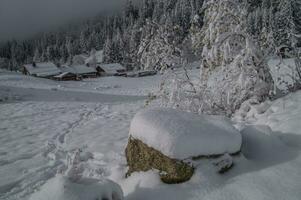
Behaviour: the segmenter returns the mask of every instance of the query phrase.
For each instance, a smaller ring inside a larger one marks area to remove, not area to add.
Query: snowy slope
[[[157,91],[161,81],[161,76],[159,75],[139,78],[112,77],[103,77],[91,79],[85,79],[82,81],[75,81],[59,82],[51,80],[26,76],[14,73],[5,74],[0,74],[0,85],[5,86],[26,88],[45,89],[76,91],[98,93],[112,94],[121,95],[134,95],[145,96],[152,92]]]
[[[140,95],[145,95],[146,91],[156,87],[159,76],[137,79],[128,79],[120,78],[87,80],[87,82],[67,82],[63,89],[59,89],[58,82],[6,73],[0,75],[0,96],[7,95],[13,99],[0,102],[0,200],[26,200],[57,173],[66,168],[66,157],[73,149],[80,148],[89,155],[89,159],[83,160],[84,172],[84,177],[100,179],[107,178],[121,184],[126,200],[164,200],[168,199],[181,200],[185,199],[192,200],[200,199],[217,200],[221,199],[242,200],[272,200],[279,199],[300,200],[301,192],[301,92],[295,93],[273,102],[269,102],[250,109],[245,118],[239,125],[242,135],[242,155],[234,157],[234,168],[227,174],[219,175],[213,165],[213,160],[205,160],[195,161],[196,173],[189,182],[177,185],[166,185],[160,182],[157,172],[135,173],[128,179],[123,178],[127,170],[124,149],[127,142],[131,120],[137,112],[143,108],[144,100],[141,96],[124,97],[125,94]],[[106,82],[111,85],[120,84],[122,88],[115,88],[95,90],[95,85]],[[75,99],[62,97],[64,91]],[[47,101],[46,95],[48,91],[52,101]],[[115,96],[101,94],[102,92],[114,94],[120,94]],[[58,88],[58,92],[50,88]],[[84,93],[88,97],[82,97]]]
[[[95,163],[103,163],[105,159],[109,159],[106,163],[119,163],[124,156],[120,155],[123,151],[123,144],[126,143],[130,120],[138,109],[143,106],[145,97],[141,96],[134,96],[102,94],[94,89],[88,90],[84,87],[72,88],[64,90],[57,87],[58,82],[45,79],[24,76],[12,73],[0,74],[0,116],[1,120],[0,125],[0,199],[27,199],[32,192],[38,188],[57,173],[62,168],[64,168],[68,151],[77,148],[82,148],[88,151],[93,150],[95,159]],[[112,167],[105,164],[100,165],[96,164],[97,172],[92,173],[91,177],[103,176],[104,174],[108,175]],[[155,80],[149,85],[156,85]],[[93,171],[93,163],[89,169]],[[144,95],[137,92],[136,94]]]

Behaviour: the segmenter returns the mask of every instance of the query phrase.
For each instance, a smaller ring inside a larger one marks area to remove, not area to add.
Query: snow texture
[[[91,73],[95,73],[97,72],[95,68],[89,67],[88,67],[85,65],[75,65],[71,67],[74,71],[76,74],[82,74]]]
[[[148,145],[160,151],[164,154],[170,157],[180,159],[184,159],[195,156],[218,155],[228,153],[232,154],[240,151],[242,139],[240,133],[231,125],[230,121],[225,118],[217,116],[208,116],[204,115],[200,116],[195,114],[178,111],[171,109],[156,108],[158,109],[147,109],[140,112],[135,116],[131,124],[130,133],[131,136],[142,141]]]
[[[66,177],[59,175],[54,178],[50,180],[42,187],[40,191],[36,193],[31,196],[30,200],[93,200],[97,199],[102,200],[123,200],[123,194],[122,190],[119,185],[111,181],[107,180],[100,180],[102,181],[91,179],[82,179],[76,182],[74,182]]]
[[[301,116],[301,92],[292,93],[273,102],[267,101],[261,104],[251,104],[246,107],[243,120],[236,124],[242,130],[242,154],[232,157],[234,166],[230,171],[222,175],[218,174],[215,159],[194,161],[195,173],[189,182],[177,185],[166,185],[161,182],[158,173],[154,171],[135,173],[128,178],[123,177],[127,170],[124,148],[127,145],[130,123],[134,116],[144,105],[144,100],[142,96],[157,89],[161,75],[132,79],[128,79],[121,77],[105,77],[76,82],[58,82],[51,80],[19,75],[15,73],[2,71],[0,75],[0,99],[5,99],[0,105],[0,200],[26,200],[34,193],[40,191],[44,184],[50,185],[48,181],[52,179],[59,170],[66,167],[66,155],[78,148],[85,149],[80,159],[84,166],[83,177],[101,180],[109,179],[121,185],[126,200],[164,200],[168,199],[179,200],[194,200],[198,199],[211,200],[276,200],[281,199],[300,200],[301,192],[300,188],[301,182],[301,130],[300,122]],[[99,94],[100,93],[119,94],[115,96]],[[128,98],[128,94],[141,96]],[[64,96],[69,94],[71,98]]]

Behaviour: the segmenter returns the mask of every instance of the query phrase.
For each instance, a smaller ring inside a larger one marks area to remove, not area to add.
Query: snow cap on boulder
[[[233,154],[240,151],[242,140],[241,134],[234,128],[229,120],[224,117],[218,116],[198,115],[186,112],[183,112],[172,109],[162,108],[156,108],[154,109],[145,109],[136,114],[136,115],[132,121],[130,129],[130,136],[141,141],[151,147],[163,153],[163,154],[172,158],[181,159],[185,159],[191,157],[217,155],[221,155],[226,153]]]

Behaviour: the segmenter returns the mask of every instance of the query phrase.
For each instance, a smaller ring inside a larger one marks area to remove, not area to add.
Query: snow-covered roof
[[[62,72],[65,72],[76,73],[76,72],[72,67],[68,66],[61,66],[60,68]]]
[[[119,70],[125,70],[125,67],[123,66],[119,63],[112,63],[108,64],[102,64],[98,66],[100,67],[107,73],[115,73]]]
[[[96,73],[97,72],[95,68],[91,67],[87,67],[86,65],[77,65],[75,66],[71,66],[71,68],[75,71],[73,72],[77,74],[81,74]]]
[[[61,73],[61,71],[54,63],[48,62],[44,62],[46,63],[36,63],[34,67],[33,64],[28,64],[24,65],[25,69],[27,70],[30,75],[35,75],[41,77],[52,76],[57,75]]]
[[[77,65],[73,66],[62,66],[61,69],[63,72],[67,72],[75,74],[80,74],[95,73],[97,72],[95,68],[86,66],[87,65]]]
[[[219,116],[196,115],[191,113],[178,111],[173,109],[159,108],[154,109],[149,109],[143,110],[136,115],[131,123],[130,134],[133,138],[138,139],[150,146],[160,151],[164,154],[173,158],[184,159],[195,156],[199,156],[216,155],[228,153],[230,154],[239,152],[242,144],[242,138],[240,133],[232,125],[230,121],[223,117]]]

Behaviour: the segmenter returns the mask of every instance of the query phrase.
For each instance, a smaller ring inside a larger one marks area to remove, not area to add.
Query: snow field
[[[124,176],[127,170],[124,154],[124,149],[127,143],[131,120],[144,104],[143,98],[135,97],[129,101],[121,96],[116,96],[115,100],[110,101],[111,96],[99,96],[94,100],[88,100],[96,97],[90,88],[88,97],[78,102],[77,98],[81,97],[82,93],[73,93],[74,100],[53,97],[50,102],[40,98],[41,94],[35,94],[30,87],[36,86],[38,93],[56,92],[51,89],[57,82],[32,78],[28,81],[20,80],[20,76],[13,80],[11,74],[8,83],[7,75],[0,75],[0,85],[9,89],[5,94],[21,97],[12,101],[8,100],[0,103],[0,178],[0,200],[28,200],[35,193],[50,188],[52,183],[59,180],[52,179],[57,173],[66,169],[66,157],[72,151],[79,148],[91,156],[81,161],[84,167],[83,177],[89,179],[105,180],[109,179],[119,184],[123,191],[126,200],[136,200],[140,199],[149,200],[163,200],[168,199],[181,200],[185,199],[192,200],[202,199],[219,200],[227,199],[240,200],[271,200],[280,199],[299,200],[301,195],[301,154],[300,124],[301,114],[301,93],[299,92],[284,97],[274,102],[266,102],[261,105],[252,105],[249,110],[245,112],[244,123],[240,122],[240,126],[242,141],[242,154],[232,157],[234,166],[227,174],[219,175],[214,167],[215,160],[211,159],[197,161],[193,163],[196,168],[195,173],[189,182],[177,185],[168,185],[161,183],[157,172],[135,173],[126,180]],[[144,85],[140,84],[140,80],[134,79],[138,81],[127,91],[135,91],[131,94],[143,94],[135,89],[143,90]],[[147,88],[154,88],[158,80],[154,77],[148,84]],[[69,92],[85,90],[91,86],[86,85],[82,87],[74,85],[75,89]],[[112,88],[112,93],[117,93],[123,88]],[[110,80],[118,82],[118,78]],[[18,89],[21,85],[25,90]],[[8,88],[7,83],[13,87]],[[123,79],[119,80],[121,85]],[[44,84],[43,88],[38,88]],[[36,81],[40,83],[31,83]],[[2,98],[2,89],[0,94]],[[57,97],[62,93],[58,93]]]

